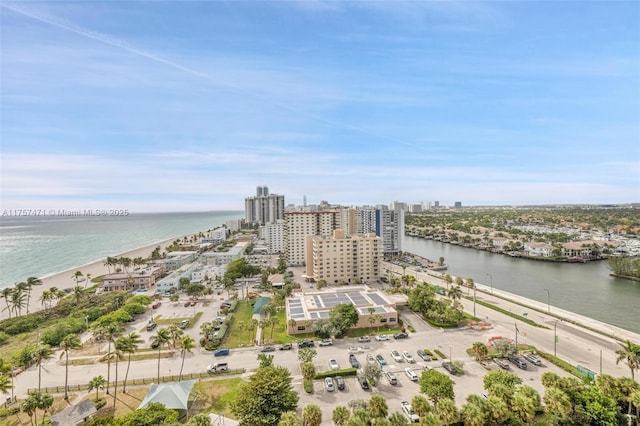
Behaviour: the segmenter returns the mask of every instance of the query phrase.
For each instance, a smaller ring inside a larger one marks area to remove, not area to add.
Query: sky
[[[285,195],[285,204],[316,204],[322,200],[345,205],[440,201],[441,205],[513,205],[640,202],[640,2],[634,1],[286,1],[1,1],[0,6],[0,203],[4,214],[17,210],[125,209],[132,212],[243,210],[245,197],[256,195],[256,186],[268,185],[270,192]]]

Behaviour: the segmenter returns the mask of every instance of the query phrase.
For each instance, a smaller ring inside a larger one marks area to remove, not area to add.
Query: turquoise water
[[[136,248],[184,235],[207,231],[223,224],[230,219],[238,219],[244,217],[244,211],[215,211],[211,212],[181,213],[131,214],[127,216],[75,216],[71,217],[51,216],[21,217],[0,217],[0,288],[10,286],[31,276],[42,277],[107,258]]]

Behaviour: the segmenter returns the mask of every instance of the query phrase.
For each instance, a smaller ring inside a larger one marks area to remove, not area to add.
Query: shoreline
[[[584,329],[619,341],[628,340],[636,342],[640,342],[640,334],[620,327],[597,320],[583,315],[541,302],[503,290],[491,287],[485,284],[478,282],[473,282],[479,292],[488,297],[493,297],[525,307],[533,310],[540,314],[547,315],[554,318],[564,320]],[[438,274],[442,273],[437,271],[421,272],[416,271],[411,268],[407,268],[407,272],[409,271],[420,281],[425,281],[431,284],[435,284],[444,288],[448,287]],[[384,266],[396,273],[402,274],[402,267],[398,265],[385,262],[388,266]],[[398,268],[397,273],[394,268]],[[463,290],[468,288],[463,286]]]
[[[76,283],[72,276],[78,270],[82,272],[85,277],[88,274],[93,278],[109,273],[109,269],[104,264],[105,258],[46,275],[38,278],[42,281],[42,285],[32,287],[29,306],[29,313],[40,311],[44,309],[39,300],[45,290],[49,290],[53,287],[60,289],[75,287]],[[158,241],[113,255],[107,257],[127,257],[132,258],[140,257],[147,258],[156,247],[160,246],[161,252],[169,246],[177,239],[192,235],[193,233],[177,236],[164,240]],[[0,320],[9,319],[9,314],[7,310],[5,300],[0,303]],[[86,280],[78,283],[81,287],[90,287],[93,285],[85,278]],[[23,316],[27,310],[23,309]],[[12,313],[12,318],[15,317]]]

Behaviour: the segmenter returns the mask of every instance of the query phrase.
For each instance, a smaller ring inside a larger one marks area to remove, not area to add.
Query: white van
[[[216,372],[227,371],[228,369],[228,364],[226,363],[216,363],[212,364],[207,367],[207,371],[210,373]]]

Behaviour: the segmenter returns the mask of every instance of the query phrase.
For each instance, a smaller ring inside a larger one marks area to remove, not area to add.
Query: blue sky
[[[137,212],[243,209],[245,196],[254,195],[256,185],[268,185],[271,192],[285,195],[287,203],[330,201],[347,205],[385,203],[395,200],[413,203],[438,200],[443,204],[485,205],[565,203],[619,203],[640,201],[640,3],[636,1],[569,2],[371,1],[232,1],[89,1],[1,2],[1,209],[118,208]]]

